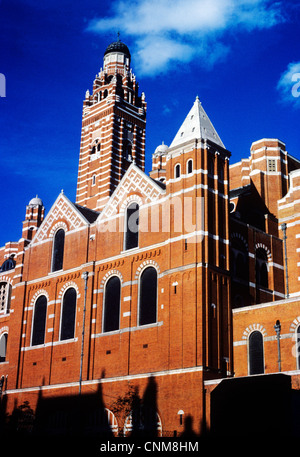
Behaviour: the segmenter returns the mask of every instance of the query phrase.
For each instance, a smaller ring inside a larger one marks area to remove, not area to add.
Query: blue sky
[[[94,77],[102,65],[104,52],[108,44],[116,40],[117,32],[130,49],[132,56],[132,67],[148,103],[146,143],[146,171],[150,170],[152,154],[161,141],[169,145],[198,95],[205,109],[226,147],[232,152],[231,164],[248,155],[252,142],[264,137],[278,138],[286,143],[288,152],[300,159],[300,1],[271,2],[266,0],[87,0],[83,2],[67,0],[0,0],[0,72],[6,80],[6,96],[0,98],[0,137],[2,200],[2,222],[0,232],[0,245],[20,239],[26,204],[38,193],[48,212],[62,188],[71,201],[75,201],[76,186],[80,139],[82,103],[87,89],[91,90]],[[3,86],[0,78],[0,92],[3,96]]]

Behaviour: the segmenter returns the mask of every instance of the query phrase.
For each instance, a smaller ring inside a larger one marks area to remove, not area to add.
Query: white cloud
[[[300,61],[298,62],[291,62],[281,76],[279,81],[277,85],[277,88],[280,94],[282,102],[293,104],[295,108],[300,108]]]
[[[281,8],[281,3],[268,0],[133,0],[129,3],[125,0],[113,0],[110,16],[92,20],[88,25],[87,30],[102,34],[108,31],[120,31],[122,36],[129,37],[133,40],[134,53],[139,55],[139,71],[151,75],[166,71],[170,65],[190,62],[197,54],[209,59],[208,64],[212,65],[222,52],[228,53],[229,48],[222,43],[223,34],[228,31],[235,32],[239,30],[246,31],[251,31],[255,29],[269,28],[282,21]]]

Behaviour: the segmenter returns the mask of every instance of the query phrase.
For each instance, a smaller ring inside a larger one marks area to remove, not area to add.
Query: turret
[[[42,200],[36,194],[36,197],[31,199],[29,203],[26,207],[26,211],[25,220],[23,223],[22,237],[24,240],[31,241],[38,228],[41,224],[44,218],[44,214],[45,210]]]

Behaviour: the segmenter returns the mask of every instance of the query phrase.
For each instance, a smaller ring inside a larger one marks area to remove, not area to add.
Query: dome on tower
[[[43,206],[43,202],[42,201],[38,196],[37,194],[36,197],[32,198],[29,203],[29,206]]]
[[[168,146],[162,142],[162,144],[158,146],[155,150],[154,154],[165,154],[168,149]]]
[[[123,42],[118,39],[118,41],[116,41],[110,44],[106,49],[104,56],[109,53],[116,52],[121,52],[130,58],[131,57],[130,52],[127,46]]]

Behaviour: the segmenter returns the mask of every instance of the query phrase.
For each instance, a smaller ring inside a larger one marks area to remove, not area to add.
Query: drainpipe
[[[83,272],[82,277],[83,278],[85,282],[84,293],[84,300],[83,319],[82,335],[81,350],[80,368],[79,387],[79,395],[81,394],[82,376],[83,361],[84,349],[84,344],[85,324],[86,304],[87,286],[88,276],[88,272]]]
[[[277,341],[278,357],[278,371],[281,372],[281,362],[280,345],[280,337],[281,325],[279,320],[277,320],[275,325],[274,327],[276,334]]]
[[[286,298],[289,298],[289,291],[288,279],[288,275],[287,256],[287,248],[286,241],[287,237],[286,234],[286,230],[287,226],[286,223],[281,224],[281,226],[283,234],[284,248],[285,256],[285,268],[286,286]]]

